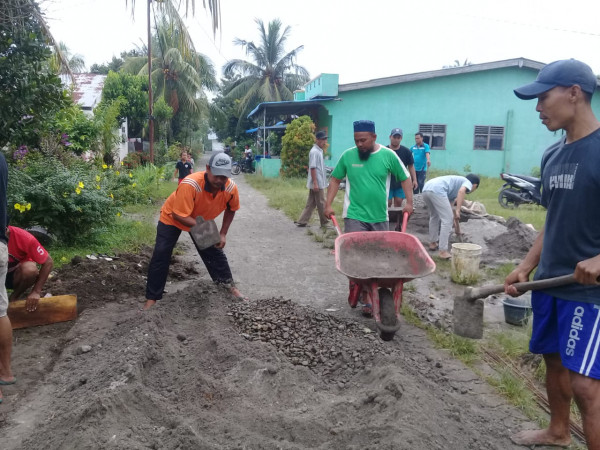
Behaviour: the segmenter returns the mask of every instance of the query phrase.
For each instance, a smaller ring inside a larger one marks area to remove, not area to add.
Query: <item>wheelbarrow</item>
[[[434,272],[436,265],[418,239],[405,232],[409,213],[404,213],[401,232],[387,231],[357,232],[342,234],[336,219],[332,215],[332,220],[338,233],[335,243],[335,257],[336,269],[355,284],[350,293],[348,300],[352,309],[357,306],[360,292],[363,292],[363,303],[371,306],[373,316],[382,339],[386,341],[392,340],[400,325],[400,312],[402,304],[402,293],[404,283],[413,279],[423,277]]]

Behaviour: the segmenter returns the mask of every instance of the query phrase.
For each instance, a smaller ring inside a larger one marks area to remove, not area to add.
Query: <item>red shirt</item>
[[[35,237],[30,233],[23,229],[12,226],[9,226],[9,239],[8,243],[9,261],[8,263],[9,271],[14,270],[19,263],[25,261],[33,261],[41,265],[45,263],[48,257],[48,253]]]

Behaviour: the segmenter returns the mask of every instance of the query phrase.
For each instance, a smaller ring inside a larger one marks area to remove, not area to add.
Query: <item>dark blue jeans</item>
[[[165,224],[159,221],[157,227],[157,233],[155,246],[148,270],[148,275],[146,291],[146,299],[153,300],[161,300],[166,283],[173,249],[177,242],[182,230],[174,226]],[[210,276],[215,283],[233,283],[232,275],[227,258],[223,250],[213,246],[203,250],[200,250],[194,239],[190,234],[198,252],[206,267]]]
[[[416,174],[418,186],[417,189],[414,190],[414,194],[417,194],[422,192],[425,182],[427,173],[426,169],[422,171],[416,171]]]

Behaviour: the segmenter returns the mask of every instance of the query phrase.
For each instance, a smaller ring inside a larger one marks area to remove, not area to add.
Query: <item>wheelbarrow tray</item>
[[[335,242],[335,257],[336,269],[353,281],[358,282],[369,279],[378,279],[381,286],[401,279],[406,280],[423,277],[435,272],[435,264],[419,240],[414,236],[407,233],[391,231],[374,231],[372,232],[358,232],[348,233],[338,236]]]

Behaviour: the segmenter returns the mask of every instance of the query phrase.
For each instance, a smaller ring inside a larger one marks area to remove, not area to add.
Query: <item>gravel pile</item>
[[[242,336],[249,340],[255,340],[269,343],[275,346],[280,354],[288,358],[292,364],[305,366],[329,381],[341,384],[347,383],[352,376],[370,366],[376,356],[394,354],[394,349],[382,341],[376,332],[356,322],[340,319],[327,314],[319,313],[310,308],[301,306],[281,298],[273,298],[251,303],[232,303],[230,315]]]

